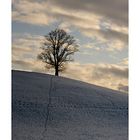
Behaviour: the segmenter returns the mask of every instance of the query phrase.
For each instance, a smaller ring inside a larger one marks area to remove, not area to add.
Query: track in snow
[[[65,78],[52,76],[50,75],[35,73],[16,71],[12,71],[12,112],[12,134],[13,140],[128,140],[128,95],[112,90],[92,85],[82,82]]]

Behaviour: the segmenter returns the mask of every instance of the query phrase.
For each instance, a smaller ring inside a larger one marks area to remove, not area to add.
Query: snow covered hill
[[[12,132],[12,136],[13,140],[128,140],[128,95],[120,92],[97,86],[78,81],[60,77],[56,77],[51,75],[29,72],[17,71],[12,71]]]

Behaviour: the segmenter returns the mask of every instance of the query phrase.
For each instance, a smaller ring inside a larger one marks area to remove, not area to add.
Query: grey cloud
[[[121,84],[118,85],[118,90],[125,92],[128,92],[129,88],[128,86]]]
[[[122,41],[123,42],[127,43],[128,41],[128,35],[122,32],[118,32],[111,29],[108,29],[110,30],[104,31],[100,30],[101,34],[105,37],[104,38],[108,39],[108,40],[112,38],[113,39],[117,39]]]
[[[118,25],[119,28],[123,27],[123,26],[127,28],[128,18],[127,16],[128,12],[127,5],[128,7],[128,1],[126,0],[115,0],[117,1],[107,0],[102,1],[96,0],[86,0],[88,1],[82,0],[73,1],[75,0],[68,1],[64,0],[52,0],[48,2],[50,2],[52,6],[53,5],[59,6],[67,11],[70,10],[78,11],[82,11],[88,12],[99,15],[103,18],[105,19],[108,18],[114,24]],[[98,29],[92,28],[95,26],[85,27],[77,24],[80,22],[86,23],[90,23],[92,22],[87,19],[86,20],[81,17],[82,18],[75,17],[72,15],[61,15],[60,13],[56,15],[55,14],[57,13],[53,13],[54,15],[59,17],[61,19],[67,19],[65,20],[69,23],[75,24],[80,30],[80,31],[84,33],[85,32],[89,34],[90,34],[90,36],[94,35],[101,36],[105,39],[110,41],[118,40],[122,42],[122,49],[127,46],[128,38],[128,34],[122,31],[116,31],[110,28],[107,30],[106,31],[101,29],[100,30]],[[111,24],[110,26],[112,26]]]
[[[127,15],[128,11],[127,6],[128,3],[127,0],[118,0],[114,1],[110,0],[102,0],[104,1],[96,0],[69,0],[71,1],[63,0],[50,0],[46,1],[42,0],[41,1],[37,0],[29,0],[31,1],[25,0],[23,1],[15,0],[13,8],[13,20],[15,20],[32,24],[41,25],[48,25],[52,23],[53,22],[59,21],[65,24],[65,22],[69,26],[76,27],[78,28],[80,32],[87,36],[93,37],[96,36],[99,38],[103,38],[103,40],[106,40],[105,45],[107,42],[108,46],[114,45],[112,46],[115,46],[120,50],[127,46],[128,38],[128,34],[124,32],[123,33],[122,27],[126,28],[127,31]],[[104,19],[108,19],[105,22],[111,21],[110,23],[118,27],[115,28],[119,28],[119,31],[115,31],[114,29],[110,28],[106,30],[102,30],[101,26],[100,28],[100,23],[102,23],[102,19],[104,21]],[[121,45],[117,46],[117,42],[115,42],[117,40],[121,41]],[[83,12],[85,15],[81,16]],[[110,44],[110,41],[115,41],[112,43],[112,42]],[[103,44],[104,41],[100,42]],[[88,15],[87,17],[85,16]],[[116,47],[111,47],[114,48]]]
[[[128,0],[113,0],[115,1],[109,0],[75,0],[69,0],[71,1],[65,0],[47,0],[49,1],[41,0],[42,1],[36,0],[29,0],[31,1],[23,0],[25,1],[24,4],[28,4],[30,2],[30,6],[32,3],[36,4],[35,7],[40,9],[36,9],[29,7],[31,8],[26,8],[31,12],[34,12],[35,10],[40,13],[41,11],[46,13],[47,14],[49,13],[51,16],[52,12],[51,14],[48,9],[48,8],[52,8],[49,10],[52,11],[52,9],[56,7],[61,7],[59,8],[64,9],[67,11],[84,12],[88,12],[94,14],[96,14],[109,19],[115,23],[120,25],[123,26],[127,26],[128,22]],[[26,7],[25,5],[23,9],[23,6],[18,7],[17,4],[21,4],[19,3],[22,1],[16,0],[15,1],[13,4],[13,11],[17,11],[15,10],[17,9],[22,15],[25,11],[26,13],[25,9]],[[21,11],[18,10],[23,10]],[[28,5],[27,6],[28,7]]]
[[[52,1],[48,1],[53,5],[56,5],[61,7],[65,9],[68,9],[78,11],[83,11],[83,10],[94,13],[100,15],[104,16],[105,17],[110,19],[116,23],[117,23],[121,25],[127,25],[128,21],[128,0],[114,0],[116,1],[108,0],[102,0],[104,1],[96,0],[69,0],[71,1],[63,0],[50,0]]]
[[[40,48],[42,44],[42,41],[43,37],[35,35],[24,34],[20,35],[22,34],[13,34],[12,49],[12,59],[15,60],[23,60],[28,62],[29,59],[29,61],[32,60],[36,60],[37,58],[38,53],[42,50]],[[15,63],[18,65],[20,65],[17,62]],[[23,65],[24,67],[24,64]]]
[[[13,60],[12,63],[12,69],[17,69],[31,71],[37,72],[46,73],[46,69],[44,68],[44,64],[40,63],[42,62],[35,61],[31,60],[33,61],[18,60]]]
[[[128,34],[126,34],[122,32],[115,31],[111,29],[106,30],[108,31],[94,29],[92,28],[88,28],[80,27],[80,30],[84,32],[82,33],[87,33],[88,34],[89,33],[91,37],[93,35],[94,38],[94,35],[101,36],[101,37],[106,39],[108,41],[119,40],[125,44],[126,45],[128,41]]]
[[[84,32],[88,32],[92,34],[93,34],[93,37],[96,33],[102,36],[103,37],[108,40],[112,39],[116,40],[115,39],[121,40],[123,42],[127,43],[128,41],[128,34],[121,32],[116,31],[112,29],[102,30],[103,29],[99,30],[98,28],[98,30],[91,27],[92,28],[83,27],[79,25],[79,26],[77,25],[80,30]],[[54,15],[59,18],[58,19],[62,20],[60,19],[67,21],[69,23],[71,22],[76,25],[78,22],[83,22],[84,24],[85,20],[85,19],[79,17],[75,17],[72,15],[59,14],[61,13],[57,14],[54,14]],[[88,22],[87,20],[86,22]]]
[[[74,64],[69,65],[68,69],[66,70],[65,75],[66,77],[70,77],[74,79],[76,79],[93,84],[97,84],[98,85],[103,86],[114,89],[120,90],[119,88],[120,84],[125,85],[127,86],[128,82],[128,69],[125,67],[119,65],[111,64],[77,64],[76,63]],[[122,92],[122,88],[124,87],[120,87]]]
[[[20,60],[13,60],[12,62],[15,66],[15,64],[21,66],[21,68],[23,68],[27,69],[32,67],[32,63],[30,62],[28,62]]]
[[[102,67],[103,66],[98,66],[98,65],[91,68],[92,70],[92,78],[98,81],[99,80],[106,79],[107,82],[111,81],[112,77],[116,79],[126,79],[124,80],[128,79],[128,68],[118,67],[111,66],[111,63],[109,67],[108,66]]]
[[[111,74],[117,77],[124,78],[128,78],[128,68],[123,68],[123,69],[118,67],[112,66],[110,67],[102,67],[98,68],[99,71],[106,75],[109,74]]]
[[[15,53],[13,52],[17,53],[30,52],[32,51],[32,49],[28,47],[12,47],[12,52]]]

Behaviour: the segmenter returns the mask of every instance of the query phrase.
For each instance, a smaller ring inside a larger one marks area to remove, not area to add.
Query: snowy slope
[[[48,75],[44,74],[37,73],[16,71],[12,71],[12,130],[12,134],[13,140],[127,140],[128,138],[128,95],[123,93],[101,87],[96,86],[92,85],[82,82],[65,78]]]

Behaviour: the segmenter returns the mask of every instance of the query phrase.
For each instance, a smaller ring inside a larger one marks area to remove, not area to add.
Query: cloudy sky
[[[56,28],[61,28],[66,30],[67,32],[75,37],[80,47],[80,51],[75,54],[74,57],[75,61],[67,65],[67,70],[60,75],[67,77],[80,80],[86,82],[93,84],[99,85],[110,88],[127,92],[128,88],[128,0],[61,0],[13,0],[12,3],[12,64],[12,68],[15,69],[49,73],[51,72],[45,69],[43,64],[36,59],[37,55],[40,51],[41,43],[43,39],[43,35],[47,34],[52,30]]]

